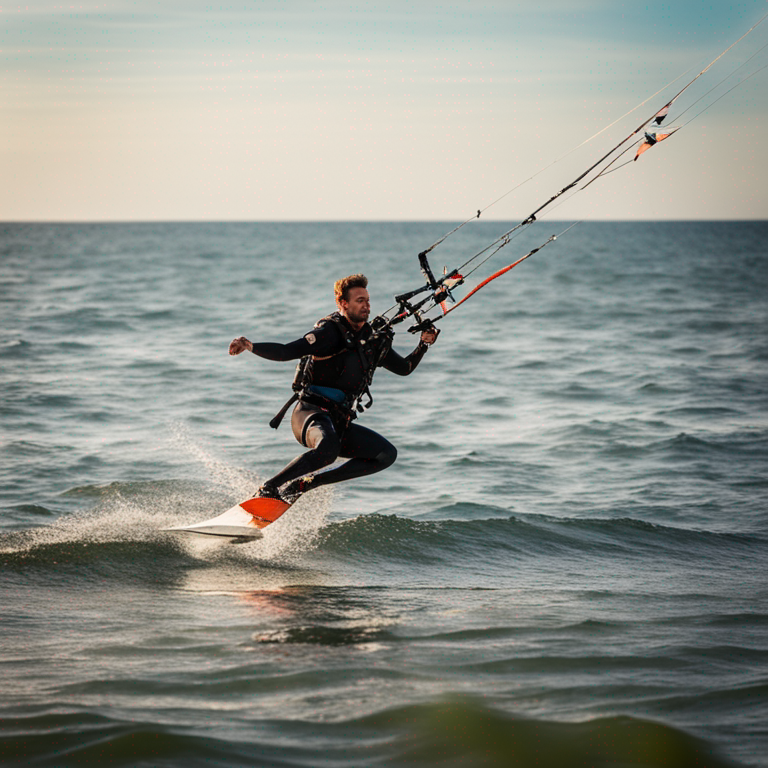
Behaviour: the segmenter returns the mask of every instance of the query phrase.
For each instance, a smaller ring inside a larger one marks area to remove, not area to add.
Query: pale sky
[[[550,164],[687,71],[686,75],[624,120],[491,207],[483,218],[515,221],[531,212],[617,143],[767,12],[767,2],[581,0],[404,2],[137,0],[68,3],[33,0],[0,7],[0,221],[200,220],[463,220]],[[644,154],[641,159],[575,194],[549,215],[558,219],[768,219],[768,68],[768,18],[683,94],[670,113],[671,118],[704,96],[681,120],[683,124],[744,76],[754,74],[669,139]],[[754,54],[754,58],[710,95],[704,95]]]

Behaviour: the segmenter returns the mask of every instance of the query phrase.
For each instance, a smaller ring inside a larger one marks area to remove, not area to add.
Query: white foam
[[[214,456],[204,447],[199,438],[195,438],[191,435],[187,426],[179,422],[170,423],[171,442],[174,447],[192,457],[206,470],[211,482],[223,488],[235,498],[240,500],[252,497],[262,481],[259,476],[248,469],[229,465]]]
[[[325,525],[331,512],[334,490],[329,487],[322,487],[309,493],[297,501],[283,516],[263,530],[264,538],[254,543],[251,548],[258,553],[259,559],[271,561],[294,562],[300,559],[301,554],[315,548],[320,532]]]
[[[40,546],[67,543],[144,542],[170,536],[192,558],[213,562],[223,559],[246,559],[264,561],[274,564],[300,564],[303,554],[313,549],[330,513],[334,494],[332,488],[320,488],[301,499],[273,524],[264,529],[264,537],[251,543],[234,545],[227,539],[187,534],[166,533],[162,529],[177,525],[199,522],[251,497],[259,482],[254,473],[229,465],[216,458],[195,439],[183,425],[177,424],[172,426],[174,444],[195,458],[206,470],[212,487],[181,481],[152,481],[109,485],[102,488],[95,507],[61,517],[51,524],[29,530],[5,540],[7,551],[25,551]]]
[[[295,562],[301,553],[313,548],[320,532],[330,514],[334,492],[329,486],[315,490],[301,499],[274,523],[264,529],[264,538],[240,547],[241,551],[251,553],[261,560],[285,562]],[[194,458],[206,469],[211,481],[231,495],[233,505],[252,496],[262,481],[254,472],[238,467],[233,467],[214,457],[200,442],[192,436],[185,425],[175,422],[171,427],[174,445]],[[198,544],[194,546],[195,554],[206,551],[208,546],[202,547]]]
[[[322,487],[301,499],[274,523],[263,530],[264,538],[238,548],[242,552],[252,554],[262,560],[284,562],[288,561],[295,562],[301,553],[313,548],[320,531],[325,524],[330,513],[334,491],[328,487]],[[206,470],[212,482],[231,495],[232,505],[251,497],[263,480],[253,472],[239,467],[231,466],[213,456],[199,441],[191,435],[187,427],[180,423],[173,423],[171,427],[174,445],[196,459]],[[202,545],[199,540],[205,537],[192,536],[183,538],[197,540],[190,551],[197,556],[211,550],[212,546],[209,541]],[[200,521],[184,519],[183,523]]]
[[[138,501],[125,498],[119,489],[109,489],[98,505],[91,509],[64,516],[47,525],[24,531],[20,537],[14,537],[13,551],[24,551],[43,546],[71,543],[102,543],[118,541],[144,541],[155,537],[157,533],[158,518],[155,510],[144,508]]]

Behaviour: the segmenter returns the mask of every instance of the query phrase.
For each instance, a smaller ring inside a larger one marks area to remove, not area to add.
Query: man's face
[[[367,289],[360,287],[355,287],[348,290],[348,300],[340,299],[339,304],[342,312],[352,324],[356,324],[361,325],[366,322],[370,314],[370,301]]]

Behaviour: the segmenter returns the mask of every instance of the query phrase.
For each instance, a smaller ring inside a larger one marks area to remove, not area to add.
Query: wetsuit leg
[[[397,449],[386,439],[374,431],[356,424],[351,424],[345,431],[341,442],[339,455],[350,460],[326,472],[322,472],[313,476],[312,487],[317,487],[375,473],[385,469],[393,464],[397,456]]]
[[[313,473],[334,462],[339,455],[340,441],[332,421],[328,414],[319,408],[299,402],[292,415],[292,428],[296,439],[311,450],[297,457],[275,476],[266,482],[265,485],[278,487],[297,478]]]
[[[279,473],[264,484],[278,487],[298,478],[311,474],[313,488],[375,473],[388,468],[397,458],[397,449],[389,441],[374,431],[353,423],[344,430],[340,440],[331,418],[324,410],[299,402],[292,415],[292,428],[296,439],[311,449],[292,461]],[[317,471],[331,464],[339,457],[348,458],[347,462],[326,472]]]

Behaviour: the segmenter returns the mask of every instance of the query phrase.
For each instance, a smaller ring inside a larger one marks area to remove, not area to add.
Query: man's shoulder
[[[316,328],[324,327],[330,325],[338,328],[347,327],[343,315],[338,312],[334,312],[317,320],[314,326]]]
[[[349,335],[351,329],[342,315],[337,312],[336,312],[321,318],[315,323],[313,331],[317,332],[321,332],[329,338],[338,337],[342,339]]]
[[[312,345],[318,344],[324,347],[344,345],[345,337],[344,326],[338,321],[341,316],[339,313],[334,313],[319,319],[314,325],[313,329],[303,337]]]

